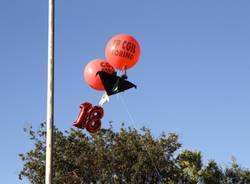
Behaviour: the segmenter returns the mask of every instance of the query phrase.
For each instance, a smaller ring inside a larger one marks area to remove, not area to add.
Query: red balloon
[[[85,80],[89,85],[91,87],[94,89],[99,90],[104,90],[104,86],[103,86],[100,78],[99,75],[96,75],[98,71],[104,71],[111,74],[114,72],[114,69],[109,63],[102,59],[96,59],[91,61],[86,65],[86,66],[84,70],[84,76]]]
[[[126,34],[118,34],[120,35],[116,35],[109,40],[106,46],[105,52],[107,61],[115,68],[119,70],[124,70],[128,69],[132,67],[138,62],[140,54],[140,46],[136,39],[130,35]]]

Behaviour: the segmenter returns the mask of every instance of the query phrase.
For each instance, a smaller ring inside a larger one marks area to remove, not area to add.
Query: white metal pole
[[[45,180],[45,184],[52,184],[53,166],[52,167],[53,149],[53,134],[54,114],[54,10],[55,0],[49,0],[48,17],[48,71],[47,92],[47,122],[46,120],[47,126],[46,149],[46,161]]]

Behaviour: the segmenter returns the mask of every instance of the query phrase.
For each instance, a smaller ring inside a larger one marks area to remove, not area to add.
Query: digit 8
[[[101,124],[101,119],[104,115],[104,112],[102,107],[98,106],[95,106],[89,111],[88,116],[89,118],[86,124],[86,129],[91,133],[95,133],[100,130]]]

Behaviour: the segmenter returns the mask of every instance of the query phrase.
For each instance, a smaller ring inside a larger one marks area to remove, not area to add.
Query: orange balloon
[[[102,59],[93,59],[95,60],[91,60],[86,66],[84,70],[84,78],[88,85],[94,89],[99,90],[104,90],[104,86],[103,86],[100,78],[99,75],[96,75],[98,71],[104,71],[111,74],[114,72],[114,69],[109,63]]]
[[[128,69],[132,67],[138,62],[140,54],[140,46],[136,39],[130,35],[126,34],[118,34],[111,38],[108,42],[105,49],[106,58],[109,63],[115,68],[119,70],[123,70]]]

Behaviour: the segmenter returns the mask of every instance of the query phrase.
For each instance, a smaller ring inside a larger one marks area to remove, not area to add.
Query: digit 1
[[[86,103],[81,104],[80,107],[80,112],[76,120],[74,121],[73,126],[75,126],[75,127],[83,129],[85,126],[86,128],[86,120],[88,117],[88,112],[92,107],[92,105],[91,104],[86,102]]]

